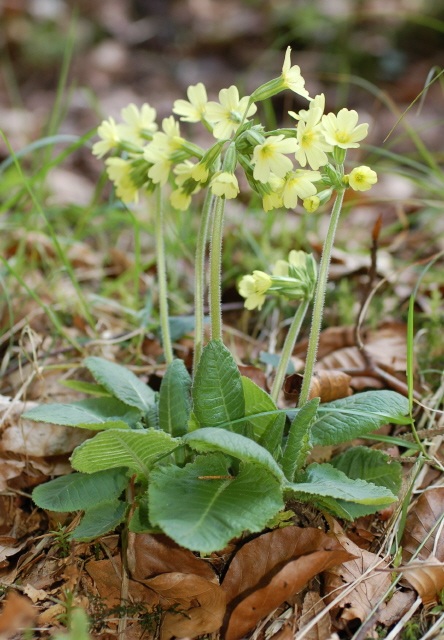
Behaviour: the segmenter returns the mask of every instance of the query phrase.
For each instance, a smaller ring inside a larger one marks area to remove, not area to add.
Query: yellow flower
[[[207,102],[207,93],[205,87],[202,83],[197,83],[199,84],[189,86],[187,90],[188,101],[182,99],[174,101],[173,112],[181,117],[180,119],[183,121],[195,123],[205,119],[205,114]]]
[[[353,190],[358,191],[366,191],[370,189],[377,181],[377,175],[375,171],[366,166],[361,166],[353,169],[348,176],[348,181],[349,185]]]
[[[313,213],[319,208],[320,204],[320,199],[317,195],[313,195],[303,200],[303,206],[305,210],[309,213]]]
[[[302,109],[298,112],[290,111],[287,113],[296,120],[307,120],[310,114],[311,110],[316,109],[321,109],[321,116],[324,112],[325,106],[325,98],[324,94],[317,94],[312,100],[309,105],[309,109]]]
[[[295,155],[296,159],[303,168],[308,163],[313,170],[317,170],[328,163],[328,159],[326,152],[332,151],[333,147],[325,141],[321,125],[319,124],[322,116],[322,110],[318,107],[312,107],[311,103],[305,119],[300,119],[297,128],[297,139],[299,147]]]
[[[285,179],[285,182],[282,193],[283,203],[286,208],[292,209],[296,207],[298,198],[304,199],[316,194],[317,190],[313,183],[321,179],[320,173],[316,171],[310,171],[298,170],[288,174]]]
[[[358,119],[358,113],[354,110],[349,110],[344,108],[339,111],[337,115],[330,113],[322,117],[322,124],[324,136],[327,143],[343,149],[355,148],[360,147],[358,143],[366,137],[368,130],[368,123],[357,125]]]
[[[114,119],[111,116],[108,120],[104,120],[98,128],[97,133],[101,140],[93,145],[92,152],[95,155],[99,158],[103,157],[107,153],[118,146],[121,140],[119,128]]]
[[[291,90],[297,94],[309,99],[310,99],[308,91],[304,88],[305,82],[304,78],[301,76],[300,67],[297,65],[291,66],[291,47],[287,47],[281,74],[281,78],[283,82],[284,87]]]
[[[253,157],[254,170],[253,175],[254,179],[264,183],[268,182],[271,173],[274,173],[277,177],[282,178],[293,168],[293,164],[291,160],[283,154],[295,152],[298,148],[298,144],[295,138],[286,138],[282,135],[268,137],[263,144],[258,145],[254,148]]]
[[[148,171],[148,175],[155,184],[165,184],[168,179],[172,164],[172,156],[177,150],[181,149],[185,141],[180,135],[179,123],[171,116],[162,120],[162,127],[163,131],[154,133],[152,141],[144,148],[143,156],[146,160],[153,165]]]
[[[248,108],[249,96],[244,97],[240,99],[238,89],[233,85],[226,89],[222,89],[219,93],[219,103],[213,101],[207,102],[206,113],[206,118],[213,126],[213,135],[218,139],[227,139],[236,131],[243,120],[253,115],[257,109],[255,104],[251,104]]]
[[[138,190],[131,178],[132,167],[130,162],[120,158],[114,157],[106,159],[107,172],[110,179],[114,184],[116,189],[116,195],[125,203],[138,202]]]
[[[232,173],[224,171],[220,171],[215,174],[211,180],[210,185],[212,193],[217,196],[224,197],[227,199],[232,199],[237,197],[239,190],[238,182],[236,176]]]
[[[174,209],[184,211],[188,209],[190,205],[191,201],[191,194],[187,194],[180,188],[173,191],[170,196],[170,202]]]
[[[157,130],[157,125],[155,121],[156,115],[156,110],[148,104],[143,104],[140,110],[136,105],[131,103],[121,111],[121,113],[124,124],[117,125],[122,139],[134,144],[141,145],[145,143],[142,133],[146,132],[152,133]]]
[[[239,283],[239,292],[242,297],[246,298],[244,305],[248,310],[252,310],[256,308],[260,310],[265,302],[265,294],[272,285],[272,279],[266,272],[255,270],[253,274],[244,276]]]

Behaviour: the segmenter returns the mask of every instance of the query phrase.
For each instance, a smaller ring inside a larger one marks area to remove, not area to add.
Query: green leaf
[[[149,505],[151,522],[161,527],[164,532],[183,547],[204,553],[210,553],[224,548],[231,539],[240,535],[246,530],[253,532],[261,531],[275,514],[283,508],[282,494],[277,480],[265,469],[254,464],[246,463],[241,465],[239,475],[234,478],[230,478],[227,459],[221,454],[200,456],[192,463],[182,468],[171,465],[156,468],[151,475],[149,487]]]
[[[119,500],[115,500],[87,510],[78,526],[74,529],[70,536],[71,540],[86,541],[92,540],[112,531],[120,524],[124,521],[128,504]]]
[[[343,472],[336,469],[331,464],[320,464],[314,463],[308,467],[301,478],[300,482],[292,483],[288,483],[287,487],[293,492],[297,494],[306,494],[323,497],[323,496],[355,503],[369,505],[383,504],[384,505],[394,502],[396,498],[393,493],[384,487],[379,487],[372,483],[357,479],[355,480],[348,478]]]
[[[128,529],[135,533],[162,533],[161,528],[153,526],[149,518],[148,492],[141,496],[130,520],[128,524]]]
[[[259,444],[270,452],[275,459],[279,460],[281,453],[281,447],[286,418],[284,412],[276,416],[274,421],[260,439]]]
[[[182,360],[175,359],[168,367],[161,383],[159,395],[159,422],[161,429],[175,436],[180,436],[187,432],[187,428],[191,410],[191,399],[190,395],[191,383],[191,378]]]
[[[155,404],[155,392],[128,369],[122,366],[98,357],[91,356],[85,359],[83,363],[89,370],[97,381],[114,396],[127,405],[138,408],[141,412],[147,412],[151,405]]]
[[[409,413],[408,400],[400,394],[387,390],[381,391],[370,391],[357,394],[345,398],[321,405],[319,409],[318,416],[312,427],[312,442],[316,445],[333,445],[352,440],[377,429],[387,422],[406,421],[402,418]]]
[[[188,434],[183,437],[183,441],[194,449],[200,452],[205,452],[218,451],[227,454],[245,462],[255,463],[268,471],[276,477],[280,481],[284,480],[283,472],[269,451],[268,451],[252,440],[239,434],[215,427],[208,427],[199,429]]]
[[[361,479],[389,489],[393,494],[397,495],[401,487],[402,477],[402,467],[400,463],[394,460],[387,454],[381,451],[362,446],[358,446],[350,449],[331,460],[330,464],[347,475],[350,479]]]
[[[310,438],[312,425],[315,419],[320,400],[319,398],[314,398],[305,404],[296,415],[290,427],[286,445],[282,459],[282,467],[285,475],[289,481],[293,481],[296,472],[300,470],[305,465],[307,456],[311,449],[311,445]]]
[[[258,441],[262,437],[269,427],[273,424],[276,419],[277,415],[254,415],[277,410],[276,405],[270,396],[250,379],[242,375],[241,379],[245,401],[245,417],[253,416],[248,421],[253,425],[254,440]]]
[[[167,454],[178,446],[180,442],[164,432],[152,429],[136,431],[115,429],[101,432],[91,439],[81,444],[75,449],[71,458],[72,466],[77,470],[89,473],[111,468],[124,466],[137,473],[148,476],[150,470],[157,460]]]
[[[74,380],[65,380],[60,382],[64,386],[75,391],[96,396],[105,397],[110,397],[110,393],[102,386],[97,384],[84,381]]]
[[[223,424],[228,424],[243,417],[245,406],[241,377],[237,366],[230,352],[220,340],[212,340],[204,347],[196,372],[192,390],[194,414],[201,425],[206,427],[217,426]],[[231,430],[238,432],[242,431],[242,422],[232,426]]]
[[[104,502],[108,502],[113,499],[117,499],[128,484],[127,469],[122,468],[106,469],[106,470],[91,474],[75,473],[59,477],[36,487],[32,494],[33,499],[37,506],[49,510],[61,512],[69,512],[79,510],[85,510]]]
[[[39,422],[46,422],[52,424],[97,430],[117,428],[121,429],[134,427],[141,418],[141,412],[114,398],[107,397],[105,398],[93,398],[67,404],[62,403],[44,404],[36,407],[24,413],[22,417]]]

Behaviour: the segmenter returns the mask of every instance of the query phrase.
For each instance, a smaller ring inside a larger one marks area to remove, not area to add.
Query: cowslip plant
[[[121,123],[109,118],[97,129],[101,139],[92,148],[97,157],[113,154],[104,161],[118,196],[128,205],[145,195],[156,219],[156,236],[160,326],[167,369],[157,394],[126,368],[94,356],[83,361],[97,383],[86,387],[93,397],[70,404],[42,405],[26,413],[28,419],[93,430],[99,433],[76,448],[70,460],[75,473],[38,486],[32,495],[39,506],[58,511],[84,510],[82,520],[71,536],[75,539],[90,540],[125,522],[132,531],[164,532],[183,546],[206,554],[219,549],[244,532],[259,532],[273,522],[289,498],[306,501],[348,520],[377,511],[395,500],[401,480],[400,465],[381,452],[358,446],[323,464],[306,462],[313,446],[337,445],[372,432],[387,421],[404,423],[409,401],[393,391],[366,392],[320,405],[318,398],[308,400],[320,332],[331,253],[345,189],[368,190],[376,181],[376,173],[367,167],[356,167],[347,175],[343,166],[347,150],[356,148],[367,134],[368,124],[358,124],[358,113],[346,109],[326,114],[323,94],[310,99],[298,66],[292,65],[288,48],[280,76],[256,89],[250,96],[241,97],[235,86],[220,90],[219,101],[209,101],[203,84],[188,87],[187,100],[176,100],[172,111],[184,122],[202,125],[215,140],[205,149],[185,139],[174,116],[165,117],[159,130],[154,109],[148,105],[123,109]],[[310,214],[336,194],[319,269],[311,255],[295,250],[275,264],[271,272],[257,270],[241,279],[239,289],[249,310],[261,307],[267,295],[275,295],[298,305],[282,351],[270,396],[242,374],[223,340],[221,306],[221,263],[225,202],[239,196],[239,171],[243,172],[250,189],[261,198],[264,210],[293,209],[300,199]],[[204,188],[206,192],[196,245],[194,362],[191,374],[175,355],[169,332],[167,276],[164,246],[163,210],[166,194],[172,208],[188,209],[194,196]],[[310,338],[299,405],[291,411],[276,406],[291,353],[309,306],[313,305]],[[308,102],[307,108],[291,114],[297,125],[268,132],[255,118],[258,103],[284,90],[294,91]],[[204,347],[204,304],[206,244],[210,240],[209,291],[211,338]]]

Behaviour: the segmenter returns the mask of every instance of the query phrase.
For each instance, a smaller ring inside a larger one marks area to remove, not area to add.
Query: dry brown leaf
[[[138,534],[129,533],[128,563],[132,578],[136,580],[145,580],[160,574],[176,572],[200,576],[210,581],[218,582],[210,563],[196,557],[192,552],[181,547],[165,535]]]
[[[20,629],[31,626],[37,615],[37,609],[33,606],[28,598],[18,594],[14,591],[10,591],[6,596],[0,616],[0,640],[7,640]]]
[[[299,622],[299,630],[302,631],[303,627],[313,620],[316,616],[322,612],[325,607],[323,600],[317,592],[313,591],[309,591],[304,598],[301,616]],[[316,625],[305,634],[306,640],[326,640],[331,637],[332,627],[329,612],[327,614],[321,617]]]
[[[435,604],[438,600],[440,592],[444,589],[444,563],[440,562],[431,555],[426,561],[415,561],[413,564],[406,567],[399,567],[403,574],[403,578],[416,590],[422,601],[425,606]]]
[[[334,530],[338,540],[344,549],[355,556],[355,559],[348,561],[325,572],[324,577],[324,584],[327,603],[335,599],[342,589],[354,585],[352,590],[347,593],[339,602],[332,611],[337,628],[344,628],[349,621],[357,619],[361,621],[365,620],[375,606],[379,605],[378,615],[375,621],[382,620],[387,605],[383,600],[391,585],[391,577],[388,564],[375,554],[360,548],[347,537],[336,522],[332,521]],[[392,609],[398,607],[399,612],[403,611],[404,602],[398,591],[392,596]]]
[[[164,617],[161,629],[161,640],[168,640],[174,637],[194,637],[206,633],[211,633],[218,630],[222,623],[226,606],[226,595],[219,585],[209,581],[201,576],[176,572],[159,575],[143,582],[160,597],[163,608],[175,608],[175,612],[167,612]]]
[[[350,385],[351,376],[341,371],[333,370],[319,370],[315,372],[311,381],[309,392],[309,399],[320,397],[321,402],[328,402],[350,396],[352,392]],[[298,401],[303,378],[302,374],[296,373],[288,376],[285,380],[284,387],[285,398]]]
[[[23,590],[24,594],[28,596],[34,604],[41,600],[45,600],[49,598],[49,594],[45,590],[41,589],[37,589],[28,583],[24,586]]]
[[[250,629],[254,627],[258,621],[287,599],[302,589],[309,580],[329,566],[340,563],[349,558],[350,554],[344,552],[333,538],[318,529],[311,528],[288,527],[283,529],[278,529],[259,537],[244,545],[232,560],[222,585],[227,593],[228,609],[225,623],[226,631],[225,640],[234,640],[239,638]]]
[[[86,571],[94,581],[96,587],[101,597],[108,608],[112,608],[120,603],[122,579],[122,571],[121,560],[119,556],[115,556],[110,560],[90,561],[85,566]],[[142,584],[133,580],[129,580],[129,596],[132,601],[137,602],[142,602],[149,607],[153,607],[159,603],[159,597],[153,591]]]
[[[438,561],[444,562],[444,535],[440,526],[436,527],[437,523],[441,520],[444,512],[444,487],[437,487],[423,492],[411,509],[407,517],[404,531],[401,542],[403,553],[403,562],[406,563],[416,554],[419,547],[423,545],[417,556],[418,559],[427,559],[432,553]],[[438,533],[440,534],[438,540],[435,539]]]

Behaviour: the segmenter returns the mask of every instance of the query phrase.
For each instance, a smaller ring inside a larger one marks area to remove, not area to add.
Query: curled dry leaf
[[[224,623],[225,632],[224,636],[225,640],[237,640],[256,625],[259,620],[267,615],[278,606],[301,590],[315,576],[329,567],[343,562],[352,555],[343,550],[332,537],[318,529],[310,528],[287,527],[283,529],[278,529],[259,537],[244,545],[232,560],[222,585],[227,594],[227,613]]]
[[[164,609],[170,608],[175,610],[165,613],[162,623],[161,632],[161,640],[169,640],[174,637],[195,637],[205,633],[211,633],[219,629],[223,620],[226,604],[226,595],[219,585],[197,575],[174,572],[159,575],[143,582],[147,586],[159,595],[161,604]]]
[[[404,531],[401,542],[403,562],[408,562],[414,555],[418,559],[426,559],[433,555],[439,562],[444,562],[444,536],[442,527],[436,526],[442,518],[444,511],[444,486],[424,491],[412,507],[407,517]],[[418,548],[422,547],[417,555]]]
[[[350,589],[332,610],[336,627],[342,629],[351,621],[356,619],[362,622],[369,616],[374,608],[378,606],[378,612],[374,622],[383,622],[387,605],[385,598],[391,586],[391,577],[388,563],[375,554],[365,550],[361,549],[346,536],[337,523],[333,521],[333,526],[337,538],[343,549],[354,555],[355,558],[326,571],[324,575],[325,599],[327,603],[335,600],[340,592],[350,586]],[[406,604],[401,592],[396,591],[390,600],[391,614],[394,615],[394,610],[398,610],[398,619],[404,614]]]
[[[444,590],[444,564],[431,556],[428,560],[415,562],[411,565],[402,568],[403,578],[416,590],[424,605],[431,605],[437,603],[439,594]]]
[[[350,396],[352,392],[350,385],[351,376],[341,371],[333,370],[321,370],[314,373],[310,386],[309,395],[309,399],[320,397],[321,402],[328,402]],[[296,373],[286,377],[284,385],[284,392],[287,399],[298,401],[303,378],[301,374]]]
[[[181,547],[165,535],[138,534],[129,533],[128,563],[132,578],[136,580],[145,580],[160,574],[175,572],[200,576],[210,581],[218,582],[210,563],[198,558],[190,551]]]

